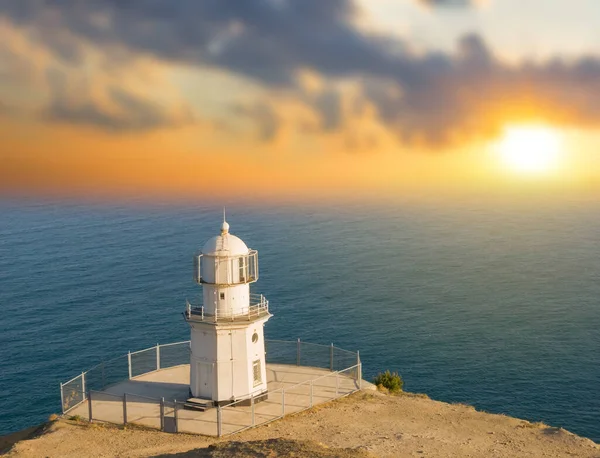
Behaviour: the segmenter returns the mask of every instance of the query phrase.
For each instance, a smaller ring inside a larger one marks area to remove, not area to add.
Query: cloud
[[[462,7],[473,6],[481,3],[481,0],[477,1],[478,0],[416,0],[421,4],[432,7],[441,6],[449,6]]]
[[[128,53],[113,52],[108,59],[92,47],[87,46],[67,29],[54,30],[48,40],[40,29],[22,31],[0,18],[0,33],[7,39],[0,42],[0,101],[4,114],[37,116],[47,121],[90,126],[112,132],[143,131],[166,127],[174,127],[197,122],[191,110],[162,78],[157,77],[156,65]],[[158,85],[161,92],[155,91]]]
[[[300,68],[313,68],[323,74],[334,77],[347,76],[359,72],[394,73],[403,68],[402,59],[393,58],[387,51],[385,41],[366,36],[354,26],[353,21],[358,13],[353,3],[347,0],[303,0],[259,1],[253,2],[225,0],[180,0],[176,2],[141,2],[110,0],[45,2],[30,0],[6,0],[0,7],[0,12],[22,27],[34,27],[49,38],[47,42],[58,55],[77,56],[68,47],[69,41],[51,39],[50,35],[61,30],[66,30],[89,43],[107,50],[122,47],[166,60],[195,65],[213,65],[254,78],[265,83],[283,85],[293,83],[295,72]]]
[[[290,99],[314,112],[323,134],[353,128],[356,119],[366,116],[402,141],[435,144],[463,141],[474,136],[491,135],[505,122],[517,119],[540,118],[557,123],[600,124],[600,59],[592,57],[567,62],[556,59],[550,62],[509,65],[499,60],[479,35],[468,35],[459,42],[455,53],[430,52],[416,55],[408,43],[398,38],[364,31],[358,26],[360,11],[351,0],[207,0],[149,1],[102,0],[78,1],[6,0],[0,4],[0,13],[22,30],[34,30],[65,66],[83,66],[88,54],[81,49],[93,49],[104,54],[106,62],[125,62],[133,56],[201,68],[214,67],[250,79],[263,87],[266,93]],[[76,102],[54,97],[46,113],[50,118],[93,123],[111,129],[139,129],[185,121],[185,109],[162,110],[159,102],[145,103],[139,92],[127,91],[123,94],[110,87],[105,90],[107,100],[101,109],[94,98]],[[317,128],[307,115],[286,117],[273,100],[259,100],[235,107],[231,112],[255,120],[261,139],[268,140],[290,127],[306,132]],[[306,72],[317,75],[324,83],[310,92],[300,82],[299,75]],[[421,2],[431,5],[457,3],[429,0]],[[66,31],[72,39],[56,38],[60,31]],[[339,89],[344,81],[353,87],[352,91]]]
[[[166,108],[157,103],[117,87],[110,87],[107,91],[105,104],[90,98],[79,98],[75,100],[59,90],[55,93],[49,105],[43,109],[42,117],[49,121],[92,126],[115,132],[144,131],[167,127],[176,127],[192,123],[194,119],[191,113],[183,107],[174,110]]]
[[[266,141],[274,140],[280,132],[283,122],[280,116],[277,112],[274,106],[266,102],[261,103],[245,104],[237,104],[232,107],[233,112],[244,117],[247,117],[252,120],[258,129],[258,134],[260,139]]]

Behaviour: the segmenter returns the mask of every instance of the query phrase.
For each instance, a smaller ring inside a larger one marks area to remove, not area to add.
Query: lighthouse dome
[[[238,237],[227,232],[222,231],[223,233],[208,240],[204,245],[202,249],[202,254],[212,256],[231,256],[246,255],[249,253],[249,249],[245,243]]]

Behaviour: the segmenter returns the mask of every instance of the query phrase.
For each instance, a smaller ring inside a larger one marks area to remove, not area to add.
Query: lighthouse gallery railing
[[[191,304],[189,301],[186,301],[186,309],[185,313],[187,319],[212,322],[223,321],[235,321],[252,320],[268,314],[269,312],[269,301],[261,294],[250,294],[250,305],[239,309],[225,308],[217,308],[216,313],[212,314],[208,312],[208,309],[203,306]]]
[[[252,404],[251,409],[238,408],[240,401],[205,412],[204,416],[214,416],[214,421],[207,422],[193,416],[195,412],[183,411],[183,402],[149,398],[129,393],[122,395],[111,394],[102,390],[123,381],[162,369],[189,364],[189,341],[155,346],[100,363],[89,370],[60,385],[63,414],[76,412],[79,417],[121,424],[136,422],[165,430],[165,414],[173,419],[176,431],[222,436],[277,419],[286,414],[307,409],[318,403],[344,396],[360,389],[362,374],[360,359],[358,353],[341,349],[332,345],[328,346],[297,341],[266,340],[267,364],[306,366],[330,370],[319,377],[290,386],[269,391],[269,403],[279,406],[274,413],[264,414]],[[214,426],[214,431],[198,431],[196,426],[203,421]],[[139,420],[135,417],[136,407],[144,404],[145,414]],[[123,407],[110,410],[104,406],[112,404]],[[93,405],[104,405],[101,410],[93,409]]]

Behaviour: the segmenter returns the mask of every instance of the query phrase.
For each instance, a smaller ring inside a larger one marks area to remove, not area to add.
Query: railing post
[[[297,340],[297,361],[296,365],[299,366],[300,366],[301,347],[301,342],[299,337]]]
[[[281,416],[282,418],[285,414],[285,390],[282,389],[282,409]]]
[[[61,381],[60,385],[61,403],[61,408],[64,415],[65,410],[64,399],[63,389],[63,385]]]
[[[334,345],[335,344],[331,343],[330,350],[330,370],[333,371],[334,365]]]
[[[123,398],[123,424],[126,425],[127,425],[127,393],[124,393]]]
[[[91,424],[93,418],[92,405],[92,396],[91,391],[90,391],[87,398],[88,400],[88,420]]]
[[[204,321],[204,306],[202,306],[201,309],[201,320]]]
[[[160,347],[158,343],[156,345],[156,370],[160,370]]]
[[[165,401],[164,397],[162,397],[160,403],[160,427],[161,431],[164,431],[165,429],[165,420],[164,422],[165,416],[164,418],[165,412]]]
[[[310,383],[310,406],[312,409],[313,405],[313,381],[311,378]]]
[[[128,355],[128,369],[129,379],[133,378],[132,377],[132,370],[131,357],[131,353],[129,350]]]
[[[254,396],[252,396],[251,399],[251,418],[252,422],[251,424],[254,428],[255,424],[255,407]]]
[[[86,398],[86,387],[85,378],[85,374],[83,371],[81,375],[82,381],[82,395],[83,399],[81,400],[85,400]]]
[[[217,433],[218,437],[221,437],[222,435],[222,416],[221,407],[219,404],[217,407]]]
[[[178,433],[178,417],[177,402],[174,398],[173,405],[174,403],[174,427],[175,433]]]
[[[358,388],[361,389],[362,389],[362,364],[360,358],[360,353],[361,352],[357,351],[357,362],[358,368],[357,366],[358,378]]]

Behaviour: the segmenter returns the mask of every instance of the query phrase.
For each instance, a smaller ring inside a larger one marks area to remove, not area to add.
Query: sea
[[[435,400],[471,404],[480,410],[504,414],[561,427],[600,442],[600,200],[576,198],[452,198],[441,195],[426,199],[257,203],[227,203],[227,219],[233,232],[259,253],[260,279],[251,289],[268,297],[273,316],[266,325],[266,338],[330,344],[360,352],[366,379],[388,369],[402,375],[406,391],[425,393]],[[222,219],[221,203],[124,201],[102,202],[4,197],[0,201],[0,435],[40,423],[60,410],[59,384],[104,360],[153,345],[187,340],[190,332],[182,316],[186,300],[198,302],[202,292],[193,280],[192,256],[207,239],[218,233]]]

